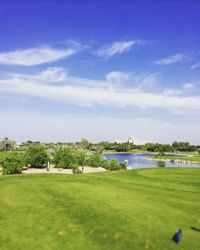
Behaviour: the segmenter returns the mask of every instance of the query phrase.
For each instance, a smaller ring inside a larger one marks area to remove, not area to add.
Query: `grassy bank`
[[[136,150],[132,150],[127,152],[119,152],[111,150],[107,150],[103,151],[103,154],[135,154],[133,153],[138,154],[156,154],[156,152],[151,152],[143,150],[135,149]],[[186,156],[189,155],[193,156],[196,153],[192,152],[186,151],[188,152],[182,151],[176,151],[174,152],[167,152],[167,154],[185,154]]]
[[[151,159],[162,160],[166,160],[174,161],[178,160],[179,161],[192,162],[190,163],[195,162],[199,162],[200,164],[200,154],[196,155],[192,154],[194,155],[185,156],[187,157],[170,156],[158,156],[158,155],[151,157]]]
[[[66,175],[54,174],[50,175],[44,174],[20,176],[0,176],[1,201],[0,212],[1,217],[0,230],[0,246],[1,250],[8,249],[91,249],[121,249],[177,249],[177,245],[171,240],[174,233],[180,226],[183,231],[183,237],[178,248],[200,250],[200,232],[191,229],[191,227],[200,228],[200,205],[199,201],[200,193],[200,169],[146,169],[144,170],[134,170],[82,175]]]
[[[103,151],[103,154],[135,154],[133,153],[138,154],[151,153],[143,150],[134,149],[136,150],[131,150],[127,152],[119,152],[111,150],[107,150]]]

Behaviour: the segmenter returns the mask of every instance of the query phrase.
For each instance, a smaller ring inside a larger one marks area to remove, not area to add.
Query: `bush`
[[[113,159],[109,160],[101,160],[101,162],[99,166],[100,166],[108,170],[118,170],[122,169],[122,165],[119,164],[117,160]]]
[[[158,167],[165,167],[165,162],[163,161],[158,161],[157,164]]]
[[[121,169],[127,169],[127,164],[124,162],[123,162],[119,163],[120,170]]]
[[[97,167],[101,166],[101,161],[102,163],[101,156],[100,154],[96,152],[96,153],[93,154],[89,159],[88,164],[93,167]]]
[[[83,172],[77,167],[73,167],[72,170],[73,174],[81,174]]]
[[[108,160],[101,160],[100,168],[101,167],[102,167],[108,170],[110,170],[110,161]]]
[[[120,166],[117,160],[113,159],[111,159],[110,162],[110,170],[119,170],[120,168]]]
[[[54,160],[53,160],[56,167],[65,168],[71,168],[79,166],[74,152],[72,152],[69,148],[61,147],[56,151],[54,156]]]
[[[1,163],[3,170],[3,175],[12,174],[18,174],[22,173],[22,169],[24,165],[24,163],[21,155],[17,153],[11,153],[6,156],[6,157]]]
[[[30,145],[26,151],[25,159],[26,165],[30,165],[32,167],[42,167],[46,166],[47,163],[49,159],[47,152],[45,150],[44,146],[40,145]]]

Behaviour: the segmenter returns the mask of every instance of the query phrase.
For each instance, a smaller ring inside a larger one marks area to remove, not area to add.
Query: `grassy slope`
[[[147,169],[145,170],[135,170],[79,175],[43,174],[37,175],[15,176],[0,176],[0,183],[1,196],[0,203],[0,249],[79,249],[93,250],[98,249],[163,249],[190,249],[195,250],[200,248],[200,232],[191,230],[190,226],[200,228],[200,169]],[[173,234],[180,226],[183,230],[183,237],[179,247],[171,240]]]

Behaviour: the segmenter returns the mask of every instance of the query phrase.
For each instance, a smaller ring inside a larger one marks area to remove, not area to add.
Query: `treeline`
[[[194,151],[200,152],[200,146],[191,145],[189,142],[176,142],[176,141],[171,144],[150,143],[147,143],[142,145],[138,145],[131,143],[127,142],[121,143],[115,143],[117,142],[112,143],[105,141],[106,142],[102,142],[98,143],[99,146],[105,150],[110,151],[123,152],[127,152],[137,150],[152,152],[173,152],[177,151],[188,152],[196,152]]]
[[[39,141],[33,141],[29,140],[18,145],[14,140],[10,140],[7,136],[6,138],[0,140],[0,151],[24,151],[27,147],[35,145],[42,145],[50,151],[62,146],[71,148],[74,150],[85,150],[91,152],[97,152],[101,153],[104,151],[127,152],[137,150],[152,152],[173,152],[177,151],[188,152],[196,152],[194,151],[200,152],[200,146],[192,145],[188,142],[178,142],[176,141],[171,144],[148,143],[141,145],[137,145],[133,143],[128,142],[120,143],[115,142],[103,141],[98,143],[94,143],[90,142],[86,139],[83,139],[79,142],[72,142],[42,143]]]

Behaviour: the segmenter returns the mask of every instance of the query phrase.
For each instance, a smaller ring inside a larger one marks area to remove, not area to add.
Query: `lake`
[[[153,161],[145,160],[145,158],[148,158],[153,156],[156,154],[147,154],[149,153],[141,154],[123,154],[117,153],[115,154],[105,154],[104,153],[103,158],[110,160],[111,159],[115,159],[120,162],[125,162],[123,161],[128,160],[128,167],[129,169],[138,168],[145,168],[158,167],[158,163],[159,164],[157,161]],[[165,162],[165,166],[168,167],[198,167],[199,169],[200,165],[194,164],[172,163],[174,162]],[[185,155],[176,155],[180,157],[182,156],[183,157]],[[172,154],[167,154],[168,156],[172,156]]]

